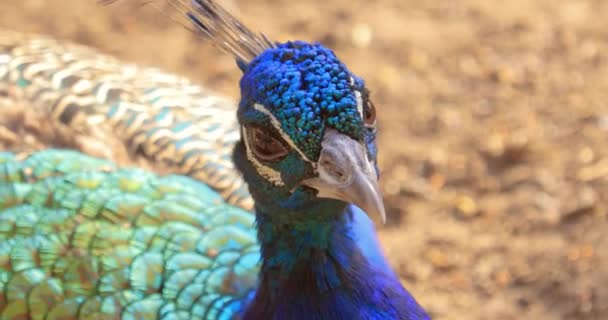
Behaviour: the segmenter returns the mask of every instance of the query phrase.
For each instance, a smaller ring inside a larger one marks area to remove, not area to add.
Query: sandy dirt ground
[[[250,26],[281,42],[289,39],[318,40],[333,48],[351,69],[366,79],[374,97],[381,127],[380,150],[383,189],[389,212],[389,223],[380,229],[380,237],[391,262],[407,287],[436,319],[608,319],[608,10],[608,1],[497,0],[424,1],[404,0],[322,0],[300,1],[276,0],[226,0],[220,1]],[[0,0],[0,27],[45,34],[93,46],[127,61],[156,66],[191,78],[226,95],[237,97],[239,73],[231,58],[167,20],[151,9],[127,4],[106,8],[97,7],[92,0]]]

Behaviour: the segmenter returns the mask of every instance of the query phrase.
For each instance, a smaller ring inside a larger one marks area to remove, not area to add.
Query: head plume
[[[275,47],[274,45],[264,34],[253,32],[221,6],[214,0],[137,0],[143,5],[151,5],[187,29],[197,34],[202,34],[212,39],[217,46],[224,51],[234,56],[242,69],[248,63],[267,49]],[[98,4],[107,5],[121,0],[98,0]]]

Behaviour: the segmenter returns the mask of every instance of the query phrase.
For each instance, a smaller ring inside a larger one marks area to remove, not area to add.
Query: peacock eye
[[[374,105],[372,101],[368,100],[363,112],[365,124],[369,126],[371,126],[375,125],[376,121],[376,110]]]
[[[289,150],[284,141],[276,131],[271,131],[255,126],[251,126],[247,128],[247,137],[252,152],[257,158],[263,161],[277,161],[284,157],[288,154]]]

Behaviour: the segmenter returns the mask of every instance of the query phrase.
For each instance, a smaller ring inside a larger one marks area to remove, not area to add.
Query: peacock
[[[108,128],[130,153],[167,166],[165,175],[138,167],[121,166],[108,159],[73,150],[54,148],[28,152],[0,151],[0,319],[430,319],[426,312],[403,286],[383,254],[374,233],[374,220],[384,222],[385,212],[378,184],[376,111],[363,80],[350,71],[331,50],[320,44],[300,41],[274,42],[262,34],[252,32],[213,0],[167,0],[154,3],[168,3],[186,27],[213,40],[216,45],[233,56],[242,73],[240,101],[236,104],[184,79],[153,68],[123,63],[92,49],[47,38],[6,31],[0,33],[0,96],[28,102],[28,107],[52,122],[77,132],[91,128]]]

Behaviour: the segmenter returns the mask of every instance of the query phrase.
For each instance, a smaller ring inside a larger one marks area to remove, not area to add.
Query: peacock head
[[[384,208],[378,186],[375,107],[371,101],[363,80],[352,73],[336,56],[332,51],[318,43],[313,44],[296,41],[276,45],[263,51],[248,63],[239,63],[244,73],[241,80],[241,99],[238,111],[238,119],[241,126],[241,142],[235,150],[235,162],[243,174],[257,203],[266,201],[293,209],[324,198],[355,204],[369,214],[385,219]]]
[[[214,0],[147,0],[155,5],[168,4],[179,15],[171,17],[194,32],[212,39],[220,48],[234,56],[243,73],[241,81],[241,98],[238,110],[238,119],[241,126],[241,140],[235,147],[234,162],[243,174],[257,206],[279,206],[293,212],[320,203],[319,199],[331,199],[339,204],[350,203],[357,205],[369,215],[385,221],[385,212],[378,185],[378,172],[376,162],[376,127],[375,110],[363,81],[348,70],[332,51],[319,44],[311,44],[299,41],[275,44],[262,34],[252,32]],[[97,0],[107,4],[117,0]]]

